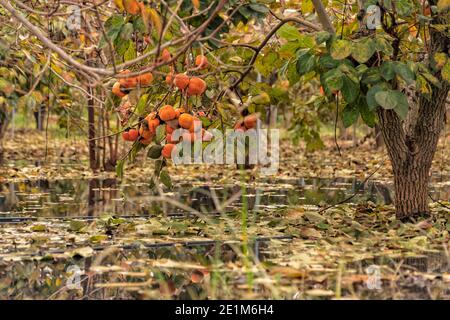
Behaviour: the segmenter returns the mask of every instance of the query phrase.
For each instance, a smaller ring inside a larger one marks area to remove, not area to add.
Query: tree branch
[[[325,30],[333,34],[335,34],[335,30],[330,20],[328,15],[325,10],[325,9],[321,0],[312,0],[314,6],[320,22],[324,29]]]
[[[294,22],[305,26],[316,31],[322,30],[316,25],[305,20],[298,18],[284,18],[271,30],[262,42],[258,47],[254,48],[254,53],[249,63],[249,67],[242,73],[241,77],[237,80],[230,86],[230,90],[234,90],[244,79],[248,75],[252,68],[260,52],[265,46],[271,38],[276,32],[279,29],[285,24],[289,22]]]

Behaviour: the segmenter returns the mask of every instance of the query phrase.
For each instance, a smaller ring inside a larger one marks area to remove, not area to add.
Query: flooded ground
[[[8,150],[8,162],[0,170],[0,299],[243,299],[450,299],[449,244],[450,220],[449,209],[430,200],[433,217],[403,224],[394,219],[393,198],[390,170],[385,154],[361,149],[344,152],[342,156],[324,150],[316,154],[298,153],[287,146],[282,148],[280,169],[275,180],[252,174],[243,175],[232,168],[169,167],[175,189],[151,190],[149,182],[153,169],[152,162],[141,159],[129,166],[123,180],[113,179],[114,173],[93,175],[87,168],[85,142],[49,145],[49,157],[45,158],[44,139],[27,149],[16,148],[22,142],[19,138]],[[450,199],[448,163],[443,152],[434,161],[430,196],[446,205]],[[386,161],[367,183],[361,184],[382,162]],[[349,201],[323,210],[352,196],[356,192],[356,196]],[[26,153],[15,154],[15,149]]]
[[[172,190],[161,190],[160,194],[151,189],[149,183],[120,181],[116,179],[79,179],[49,180],[40,179],[21,182],[0,182],[0,221],[7,221],[11,218],[44,217],[95,217],[106,213],[116,216],[146,216],[162,213],[169,215],[177,215],[187,211],[164,200],[158,200],[156,196],[167,197],[192,209],[203,212],[232,211],[242,206],[242,187],[234,183],[229,185],[193,184],[178,185]],[[392,204],[393,200],[392,185],[379,181],[369,181],[364,185],[357,179],[340,178],[330,179],[308,178],[299,179],[269,180],[246,184],[245,189],[248,210],[275,209],[298,205],[328,205],[337,203],[357,192],[357,196],[351,200],[357,203],[370,201],[375,204]],[[450,185],[436,183],[432,191],[433,198],[450,201]]]
[[[379,298],[450,299],[450,286],[448,244],[449,217],[445,207],[433,206],[436,214],[431,221],[403,224],[395,222],[392,213],[392,186],[381,181],[371,180],[364,184],[359,179],[337,178],[332,179],[304,178],[275,180],[263,179],[246,183],[212,184],[177,184],[173,190],[152,190],[148,183],[107,178],[93,179],[32,180],[0,183],[0,298],[91,299],[149,299],[172,298],[178,299],[233,298],[329,299],[333,298],[360,299]],[[450,187],[442,177],[434,177],[432,197],[445,201],[450,200]],[[355,193],[349,204],[338,205],[322,213],[319,209],[342,201]]]

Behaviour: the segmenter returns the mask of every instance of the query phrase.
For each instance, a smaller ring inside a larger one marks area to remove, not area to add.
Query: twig
[[[360,190],[362,186],[364,186],[367,181],[383,166],[386,159],[385,157],[380,164],[378,166],[370,175],[366,177],[362,183],[358,186],[353,194],[345,199],[335,204],[331,205],[319,210],[318,213],[321,213],[327,210],[336,206],[344,203],[350,200],[356,196]]]

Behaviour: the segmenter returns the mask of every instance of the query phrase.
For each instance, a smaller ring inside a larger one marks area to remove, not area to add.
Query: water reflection
[[[97,179],[83,180],[79,179],[51,180],[42,179],[22,182],[10,182],[0,183],[0,217],[62,217],[66,216],[77,217],[94,217],[105,213],[121,216],[149,215],[163,212],[167,214],[180,214],[185,212],[172,204],[163,201],[150,199],[156,195],[146,182],[136,183],[120,182],[115,179]],[[370,201],[376,204],[391,204],[393,200],[392,186],[376,181],[370,181],[361,187],[361,181],[354,179],[337,178],[333,179],[303,178],[290,180],[272,180],[256,184],[247,185],[245,193],[247,205],[250,210],[276,209],[299,204],[314,205],[332,204],[341,201],[359,189],[358,195],[352,201],[357,203]],[[179,185],[172,191],[164,190],[163,195],[201,212],[215,213],[219,208],[230,211],[242,206],[241,186],[236,184],[225,185]],[[450,200],[450,186],[444,184],[433,189],[435,199]]]

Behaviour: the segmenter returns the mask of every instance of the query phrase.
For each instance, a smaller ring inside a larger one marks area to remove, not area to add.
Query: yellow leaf
[[[119,10],[119,11],[123,11],[125,9],[124,6],[123,1],[121,0],[114,0],[114,2],[116,6]]]
[[[439,11],[444,11],[449,9],[450,5],[450,0],[439,0],[437,4],[437,7]]]
[[[162,25],[160,16],[159,15],[155,9],[150,9],[150,16],[152,23],[153,26],[156,30],[158,34],[160,34],[162,29]]]
[[[162,25],[160,16],[159,15],[156,10],[144,5],[143,3],[140,3],[141,12],[144,24],[147,29],[150,24],[154,27],[154,28],[158,34],[160,34],[162,29]]]

